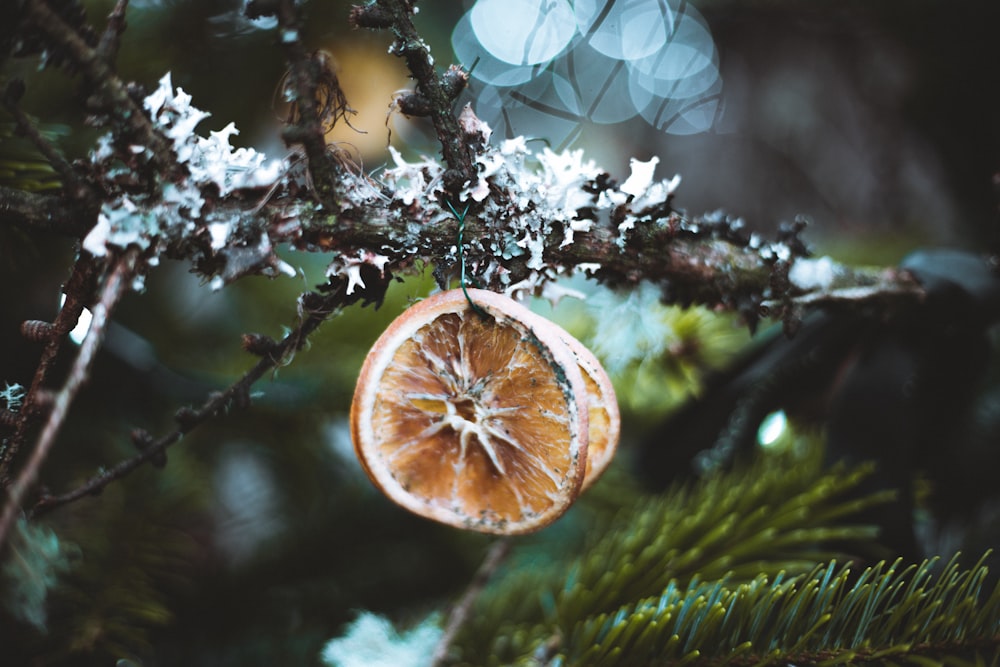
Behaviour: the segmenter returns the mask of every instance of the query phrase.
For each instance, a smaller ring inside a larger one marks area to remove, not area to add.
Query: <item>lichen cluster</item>
[[[158,183],[158,187],[135,191],[132,172],[137,164],[147,164],[152,156],[149,146],[129,145],[125,156],[110,133],[101,136],[90,155],[92,168],[101,172],[108,181],[119,186],[117,194],[103,202],[95,225],[82,241],[82,248],[95,257],[105,257],[111,248],[139,247],[153,264],[171,244],[189,243],[208,255],[233,252],[239,248],[254,256],[253,269],[295,275],[294,269],[274,256],[272,243],[266,234],[258,232],[256,240],[241,234],[240,216],[217,211],[214,202],[235,192],[270,187],[289,170],[289,162],[279,159],[268,161],[264,155],[251,148],[232,148],[230,138],[239,133],[232,121],[206,138],[195,133],[196,127],[211,114],[193,106],[191,96],[179,87],[174,89],[169,72],[162,77],[156,90],[144,98],[143,106],[159,131],[170,141],[176,162],[185,168],[185,176]],[[214,286],[220,288],[225,281],[249,272],[245,258],[242,262],[224,262]]]

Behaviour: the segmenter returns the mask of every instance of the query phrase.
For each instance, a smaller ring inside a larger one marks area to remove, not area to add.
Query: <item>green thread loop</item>
[[[466,271],[466,266],[463,245],[463,239],[465,220],[471,204],[467,204],[463,211],[460,215],[451,202],[446,199],[445,202],[458,222],[458,236],[457,243],[460,267],[460,286],[467,301],[472,309],[481,316],[485,317],[489,316],[482,308],[473,301],[467,290]]]

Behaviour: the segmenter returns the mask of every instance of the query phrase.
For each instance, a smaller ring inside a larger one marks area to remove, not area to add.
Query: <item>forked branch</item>
[[[62,427],[70,406],[77,394],[89,377],[90,369],[104,338],[111,313],[121,297],[129,287],[136,269],[137,255],[136,251],[128,251],[115,260],[102,288],[97,303],[93,306],[91,324],[65,382],[52,399],[42,430],[27,460],[14,482],[7,487],[7,497],[0,518],[0,548],[20,511],[22,503],[27,493],[36,481],[41,466],[49,454]],[[37,397],[41,391],[40,387],[33,385],[30,395]]]
[[[346,280],[335,281],[324,294],[306,293],[300,297],[301,316],[298,325],[279,341],[270,341],[258,336],[244,336],[244,348],[261,357],[259,361],[225,390],[210,395],[202,405],[196,408],[182,408],[175,413],[176,428],[154,440],[143,431],[133,432],[133,440],[141,452],[92,477],[79,487],[60,495],[43,495],[30,511],[29,516],[34,517],[89,495],[97,495],[109,484],[124,477],[144,464],[163,465],[166,460],[166,450],[186,434],[212,418],[226,413],[230,407],[250,405],[250,389],[258,380],[285,363],[306,344],[310,334],[339,309],[363,300],[380,300],[389,280],[379,283],[375,276],[370,276],[372,283],[369,289],[348,294]]]

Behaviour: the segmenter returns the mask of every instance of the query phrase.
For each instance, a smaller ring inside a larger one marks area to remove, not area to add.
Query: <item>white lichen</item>
[[[584,161],[582,150],[555,153],[546,147],[537,157],[538,161],[542,168],[539,181],[535,186],[547,205],[554,212],[556,220],[569,221],[576,217],[578,209],[588,205],[592,199],[592,195],[583,190],[582,186],[598,176],[601,172],[593,161]]]
[[[266,156],[251,148],[234,149],[230,144],[230,138],[240,133],[232,121],[219,131],[210,131],[208,138],[194,134],[195,126],[211,115],[191,104],[191,96],[178,87],[175,92],[171,82],[171,76],[168,72],[160,81],[158,89],[144,99],[144,104],[154,122],[173,142],[177,160],[188,168],[193,186],[201,186],[213,183],[218,187],[220,195],[224,196],[237,189],[271,186],[287,169],[287,162],[279,159],[266,162]]]
[[[825,256],[817,259],[798,258],[793,264],[789,271],[789,279],[794,286],[804,291],[823,290],[828,290],[832,287],[836,277],[837,265],[830,257]]]
[[[625,193],[634,197],[644,194],[652,183],[655,168],[659,161],[659,157],[654,157],[645,162],[632,158],[630,162],[631,174],[621,186],[620,190]]]
[[[366,286],[361,276],[361,268],[365,263],[379,269],[380,275],[384,277],[385,267],[391,259],[387,256],[365,250],[359,250],[356,256],[337,255],[328,266],[326,272],[326,277],[343,277],[347,279],[346,295],[351,295],[356,288],[365,288]]]
[[[288,161],[277,159],[268,161],[264,155],[251,148],[233,148],[229,140],[239,132],[232,122],[205,137],[195,134],[195,128],[211,114],[194,107],[191,96],[179,88],[174,89],[169,72],[161,78],[157,89],[145,98],[143,104],[157,129],[171,141],[176,160],[187,169],[187,175],[165,183],[157,193],[144,195],[120,195],[103,203],[96,224],[83,241],[83,249],[96,256],[105,256],[111,248],[137,247],[146,251],[170,235],[174,239],[206,229],[212,251],[222,250],[230,239],[237,221],[202,220],[207,196],[226,196],[237,190],[270,187],[288,170]],[[125,173],[121,164],[117,162],[112,138],[109,134],[100,137],[90,156],[92,163],[107,170],[109,174]],[[148,147],[133,144],[124,149],[139,159],[151,157]],[[271,263],[278,272],[295,274],[294,270],[279,263]]]
[[[777,242],[764,245],[760,248],[759,253],[762,259],[769,261],[773,260],[788,261],[791,257],[791,249],[784,243]]]
[[[21,385],[17,383],[5,383],[5,388],[0,391],[0,401],[4,402],[6,409],[13,411],[18,411],[26,393],[25,388]]]
[[[323,649],[321,658],[328,667],[423,667],[429,665],[436,645],[443,633],[435,617],[430,617],[409,631],[401,633],[396,630],[388,619],[370,612],[363,612],[346,629],[343,636],[329,641]]]
[[[559,240],[559,249],[575,243],[578,234],[590,233],[599,224],[608,225],[613,208],[628,205],[632,196],[612,186],[598,185],[604,172],[594,161],[586,159],[582,150],[554,151],[546,147],[537,152],[530,151],[526,138],[520,136],[492,145],[485,142],[492,135],[489,126],[475,117],[470,107],[465,107],[460,119],[464,131],[482,136],[484,147],[475,158],[477,169],[476,178],[467,184],[455,206],[458,211],[464,203],[479,202],[479,219],[492,221],[496,233],[486,240],[483,247],[500,260],[496,267],[488,265],[491,275],[498,277],[508,293],[530,292],[539,296],[553,274],[565,268],[553,264],[546,256],[547,247],[554,234]],[[646,201],[663,202],[675,189],[679,179],[657,183],[652,182],[653,159],[645,170],[649,173],[641,184],[643,167],[636,165],[638,176],[631,181],[636,193],[642,193]],[[426,187],[408,164],[408,187],[397,191],[407,204],[418,200]],[[523,256],[528,275],[511,285],[501,262]],[[398,173],[403,167],[397,153],[392,154],[397,167],[389,172],[388,187],[399,181]],[[625,224],[619,232],[622,236],[636,220],[626,211]],[[423,163],[419,173],[439,173]],[[423,199],[432,209],[436,202]],[[415,179],[422,187],[412,188]]]
[[[94,163],[100,163],[108,160],[114,155],[113,142],[113,135],[109,132],[98,137],[95,148],[91,151],[91,158]]]
[[[389,146],[390,155],[395,166],[384,171],[382,175],[383,182],[394,191],[395,198],[408,206],[418,202],[427,202],[442,190],[440,177],[443,172],[442,166],[431,158],[424,157],[418,162],[407,162],[395,147]]]
[[[115,200],[103,203],[99,213],[97,223],[90,231],[82,242],[83,249],[97,257],[105,256],[108,252],[108,245],[124,249],[132,244],[143,249],[147,248],[158,231],[154,222],[126,195]]]
[[[675,192],[681,181],[680,175],[675,175],[670,179],[650,183],[631,203],[632,209],[636,211],[640,211],[664,203]]]
[[[213,250],[218,250],[224,247],[230,233],[232,226],[226,222],[215,222],[207,225],[211,240],[210,245]]]
[[[397,151],[390,147],[392,166],[382,173],[382,186],[392,199],[410,208],[417,220],[406,224],[405,234],[398,229],[395,248],[412,247],[427,249],[421,237],[425,225],[454,224],[470,204],[480,221],[491,225],[491,234],[479,241],[479,250],[492,254],[496,261],[482,264],[474,273],[478,278],[500,284],[507,293],[540,295],[553,276],[565,269],[546,255],[554,238],[562,249],[574,243],[581,234],[589,234],[597,227],[609,228],[615,218],[617,245],[624,250],[629,233],[640,223],[659,221],[680,182],[680,176],[658,181],[653,179],[658,158],[646,161],[632,160],[632,174],[619,188],[594,161],[586,159],[582,150],[554,151],[546,147],[536,152],[528,148],[528,141],[521,136],[490,144],[492,129],[466,106],[458,118],[464,133],[481,137],[480,148],[475,156],[476,176],[465,185],[456,201],[447,201],[443,216],[433,213],[441,210],[443,166],[427,157],[410,163]],[[330,271],[346,275],[354,288],[361,282],[353,263],[338,258]],[[528,272],[511,281],[507,262],[516,258]],[[470,255],[476,256],[476,248],[466,240]],[[456,259],[454,250],[443,259]]]

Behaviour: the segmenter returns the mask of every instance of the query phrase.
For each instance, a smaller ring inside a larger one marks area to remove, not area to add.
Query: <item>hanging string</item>
[[[487,313],[473,301],[467,290],[466,269],[466,264],[464,255],[463,240],[465,221],[470,205],[468,203],[463,211],[460,215],[450,201],[446,199],[445,202],[458,222],[458,233],[457,244],[460,268],[460,286],[467,301],[472,309],[480,315],[486,317]]]

